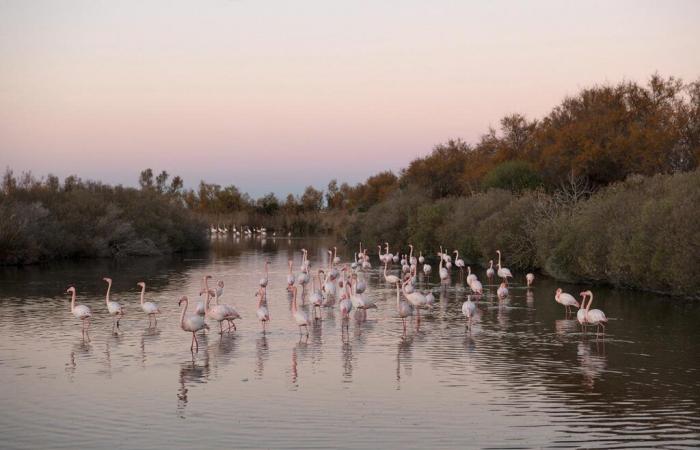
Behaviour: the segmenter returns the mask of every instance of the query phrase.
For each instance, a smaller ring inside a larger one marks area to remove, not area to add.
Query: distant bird
[[[473,293],[479,295],[483,294],[483,286],[481,282],[477,279],[474,279],[469,285]]]
[[[570,294],[563,292],[561,288],[557,288],[555,295],[555,301],[560,304],[564,306],[566,314],[570,314],[570,307],[579,307],[579,304],[574,297]]]
[[[533,273],[527,273],[526,275],[526,279],[527,287],[530,287],[533,283],[535,279],[535,277]]]
[[[81,320],[82,327],[82,331],[83,335],[89,330],[90,324],[90,319],[92,315],[90,308],[84,305],[75,305],[76,295],[76,288],[72,286],[67,289],[66,293],[71,293],[71,312],[77,319]]]
[[[508,295],[508,289],[505,282],[502,282],[497,291],[497,296],[498,294],[499,299],[505,299]]]
[[[256,313],[257,318],[261,323],[263,330],[264,334],[266,330],[266,324],[270,319],[270,315],[269,310],[267,306],[266,291],[265,287],[261,286],[256,294],[258,298],[258,303]]]
[[[183,331],[190,332],[192,333],[192,339],[191,352],[196,347],[194,351],[198,351],[198,344],[195,333],[200,330],[209,329],[203,317],[197,314],[186,315],[186,312],[188,304],[188,300],[187,296],[182,296],[177,304],[181,307],[184,302],[184,306],[181,313],[180,324]]]
[[[137,285],[141,287],[140,302],[141,307],[144,313],[148,316],[149,320],[149,328],[150,328],[152,320],[155,321],[154,326],[157,325],[157,314],[160,314],[160,310],[156,304],[152,302],[144,302],[144,299],[146,286],[145,282],[138,282]]]
[[[422,250],[419,254],[418,261],[421,265],[422,264],[425,262],[425,259],[423,255],[422,254]]]
[[[106,305],[109,313],[112,317],[114,327],[114,321],[116,318],[116,327],[119,328],[119,323],[121,318],[123,317],[125,308],[118,302],[110,301],[110,294],[112,282],[112,279],[106,277],[102,279],[108,284],[108,287],[105,299]]]
[[[455,258],[455,266],[459,268],[460,272],[463,272],[464,266],[465,268],[465,263],[463,259],[459,258],[459,252],[458,250],[454,250]]]
[[[495,272],[493,268],[493,260],[491,260],[489,261],[490,265],[486,272],[489,282],[491,282],[495,274]]]
[[[402,320],[404,333],[406,332],[406,318],[411,316],[413,313],[413,309],[411,305],[405,301],[400,300],[400,284],[398,280],[395,282],[396,288],[396,301],[397,311],[399,316]]]
[[[501,254],[500,250],[497,250],[498,258],[498,269],[497,273],[499,277],[503,279],[507,286],[508,280],[510,276],[512,279],[512,274],[508,268],[502,267],[501,262]]]
[[[307,337],[309,334],[308,328],[309,322],[309,318],[305,311],[298,309],[297,302],[297,287],[293,285],[292,291],[293,295],[292,306],[292,314],[294,319],[296,323],[299,328],[300,336],[301,334],[301,328],[305,327]]]
[[[400,281],[399,277],[398,277],[394,275],[389,275],[387,274],[388,266],[388,261],[385,262],[384,273],[384,277],[386,282],[390,284],[394,284],[399,282]]]
[[[471,296],[467,295],[467,300],[463,303],[462,308],[462,313],[465,317],[465,320],[468,327],[471,328],[472,320],[476,313],[476,304],[471,301]]]
[[[470,266],[467,266],[468,272],[467,279],[466,277],[467,284],[471,286],[472,282],[476,280],[477,280],[477,276],[471,272],[471,270]]]

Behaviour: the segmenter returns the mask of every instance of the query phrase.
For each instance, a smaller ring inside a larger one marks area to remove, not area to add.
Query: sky
[[[565,97],[589,86],[626,80],[645,82],[654,72],[691,81],[700,77],[700,1],[410,1],[377,1],[163,0],[135,1],[89,0],[0,0],[0,168],[63,176],[71,174],[115,184],[136,185],[139,172],[146,167],[181,175],[189,188],[203,180],[224,185],[234,184],[251,195],[301,193],[307,184],[323,189],[332,178],[355,184],[382,170],[399,170],[416,157],[428,154],[436,144],[458,137],[473,143],[504,115],[518,112],[532,119],[541,117]]]

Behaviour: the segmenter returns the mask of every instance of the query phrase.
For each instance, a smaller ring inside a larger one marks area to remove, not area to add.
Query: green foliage
[[[487,173],[483,181],[483,185],[485,189],[495,188],[509,190],[513,192],[521,192],[525,190],[533,190],[543,185],[541,178],[530,164],[524,161],[516,160],[503,162]]]
[[[143,255],[153,255],[207,247],[205,224],[184,207],[178,196],[160,193],[155,189],[135,189],[107,186],[92,182],[85,182],[74,176],[67,178],[62,187],[55,177],[49,176],[46,181],[35,180],[29,173],[17,180],[8,170],[0,197],[0,264],[27,264],[58,258],[81,257],[103,257]]]

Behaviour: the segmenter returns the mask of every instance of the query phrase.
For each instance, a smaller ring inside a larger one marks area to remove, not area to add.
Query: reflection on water
[[[0,390],[0,429],[4,444],[18,448],[67,447],[73,448],[164,447],[260,448],[338,447],[349,448],[582,447],[700,446],[700,328],[700,304],[631,292],[596,289],[596,303],[611,319],[605,337],[584,331],[552,298],[557,286],[573,293],[584,286],[563,285],[539,275],[531,290],[523,286],[523,277],[517,273],[506,300],[496,298],[497,281],[488,282],[483,271],[475,271],[484,284],[484,296],[472,297],[478,308],[471,327],[466,327],[460,308],[468,291],[456,270],[448,282],[441,282],[435,270],[429,278],[420,271],[417,289],[435,294],[434,307],[409,320],[405,336],[396,311],[395,286],[386,284],[375,255],[374,269],[362,275],[378,308],[354,313],[346,320],[334,308],[322,308],[320,320],[311,322],[308,336],[300,336],[291,314],[291,294],[286,290],[287,260],[293,257],[297,274],[302,247],[308,249],[313,270],[327,265],[328,242],[323,240],[275,239],[260,240],[219,238],[210,254],[123,261],[60,262],[50,266],[0,269],[0,375],[4,389]],[[225,302],[234,305],[242,316],[235,333],[199,335],[200,352],[189,352],[190,336],[179,328],[178,297],[199,298],[200,281],[207,273],[226,282]],[[267,258],[271,261],[267,297],[272,319],[264,335],[255,316],[259,271]],[[128,307],[120,328],[114,333],[105,307],[102,277],[107,273],[114,279],[113,296]],[[80,323],[69,312],[68,284],[76,284],[79,302],[90,306],[94,315],[89,340],[81,338]],[[140,309],[137,282],[147,280],[149,297],[163,312],[154,328]],[[311,315],[308,286],[301,308]],[[339,435],[339,423],[361,431]],[[36,320],[50,317],[52,326],[36,328]],[[345,262],[351,260],[348,250],[339,252]]]

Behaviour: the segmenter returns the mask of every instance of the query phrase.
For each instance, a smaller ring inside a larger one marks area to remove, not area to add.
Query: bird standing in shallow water
[[[157,324],[157,319],[156,315],[160,314],[160,310],[156,304],[152,302],[144,302],[145,291],[146,287],[145,282],[138,282],[137,285],[141,287],[140,301],[141,307],[144,313],[148,315],[149,321],[149,329],[151,326],[151,321],[153,320],[155,321],[154,326],[158,325]]]
[[[178,306],[182,306],[184,304],[181,314],[180,324],[183,331],[190,332],[192,333],[192,338],[191,351],[198,351],[198,343],[196,337],[196,333],[197,331],[209,328],[205,321],[204,317],[197,314],[186,315],[186,311],[188,306],[188,300],[187,296],[182,296],[178,302]]]
[[[76,288],[72,286],[67,289],[66,293],[71,293],[71,312],[76,318],[81,320],[82,326],[82,330],[83,338],[87,334],[90,326],[91,311],[90,308],[84,305],[75,305],[76,295]],[[89,341],[89,335],[88,338]]]

